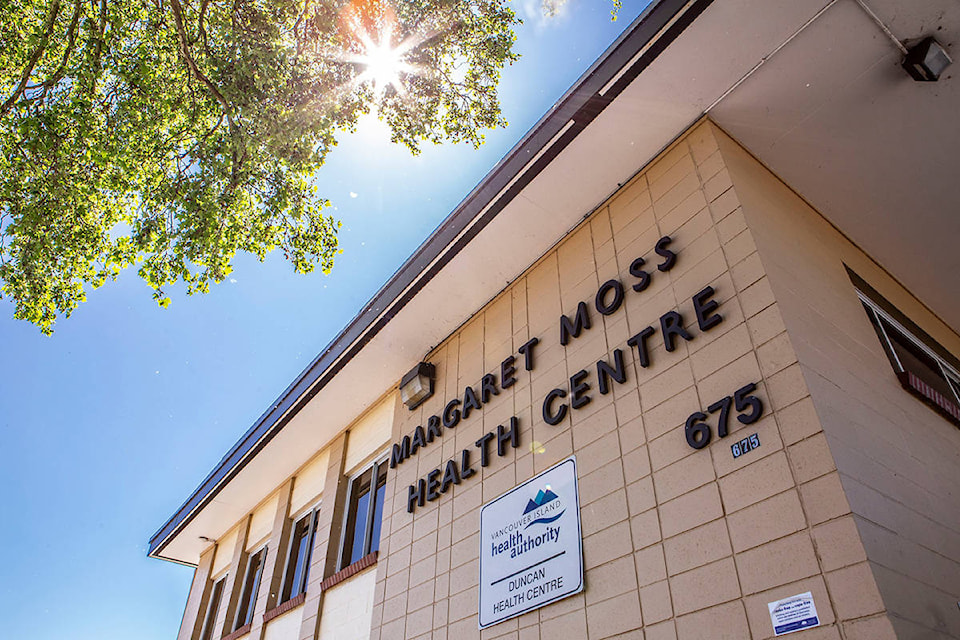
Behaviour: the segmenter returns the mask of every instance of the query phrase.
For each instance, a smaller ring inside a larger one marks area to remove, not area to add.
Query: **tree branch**
[[[0,116],[5,115],[21,96],[24,90],[36,64],[44,52],[46,48],[49,38],[53,31],[60,8],[60,0],[53,0],[53,2],[44,28],[44,32],[38,45],[28,60],[28,63],[22,74],[19,82],[14,91],[0,107]]]
[[[74,12],[68,32],[68,41],[59,66],[55,72],[46,80],[42,83],[43,89],[42,96],[45,96],[48,90],[56,85],[62,78],[65,69],[70,56],[72,54],[76,40],[76,28],[78,24],[82,5],[81,0],[76,0]]]

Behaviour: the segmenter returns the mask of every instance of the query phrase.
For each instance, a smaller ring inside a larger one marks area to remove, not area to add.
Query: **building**
[[[937,81],[916,81],[900,63],[929,35],[949,50],[960,34],[960,6],[946,0],[660,0],[649,8],[437,229],[362,311],[245,434],[150,542],[150,556],[196,566],[179,640],[302,640],[342,638],[646,638],[769,638],[791,629],[811,639],[960,638],[960,280],[958,163],[960,86],[948,66]],[[574,568],[582,550],[581,584],[559,585],[539,570],[505,576],[511,599],[495,597],[480,562],[536,541],[504,526],[501,538],[481,536],[481,509],[493,519],[498,497],[522,484],[538,517],[556,496],[548,486],[536,497],[527,481],[573,456],[578,491],[564,496],[564,533],[539,524],[544,549],[563,538]]]

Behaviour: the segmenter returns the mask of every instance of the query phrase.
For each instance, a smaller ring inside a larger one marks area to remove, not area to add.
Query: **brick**
[[[586,578],[589,588],[585,590],[585,599],[588,606],[595,603],[626,593],[637,593],[637,579],[633,559],[629,556],[622,557],[590,570],[587,574]]]
[[[749,319],[775,302],[775,299],[767,277],[765,276],[739,293],[739,299],[744,312],[744,316]]]
[[[748,328],[755,345],[759,345],[786,331],[786,328],[779,310],[779,305],[774,304],[769,306],[747,319]]]
[[[728,264],[736,264],[742,261],[757,250],[753,236],[749,229],[745,229],[722,245]],[[736,211],[730,214],[727,218],[735,217]]]
[[[700,124],[695,126],[688,134],[685,139],[689,147],[691,155],[698,164],[702,163],[711,156],[718,150],[718,145],[712,129],[712,125],[708,121],[704,121]]]
[[[731,416],[729,423],[730,435],[725,439],[711,444],[709,448],[718,477],[722,477],[750,465],[783,449],[778,427],[773,414],[769,414],[757,422],[750,425],[743,425],[736,420],[735,416]],[[761,446],[753,450],[742,454],[735,459],[730,446],[751,435],[757,435]],[[756,396],[763,399],[763,392],[754,392]]]
[[[713,202],[732,187],[732,181],[728,170],[724,168],[705,181],[703,188],[704,194],[709,202]]]
[[[541,637],[559,640],[582,640],[587,637],[586,613],[581,609],[547,620],[542,621],[540,631]]]
[[[705,213],[707,218],[711,223],[707,200],[699,187],[683,195],[678,193],[676,197],[681,199],[671,208],[660,216],[660,231],[665,235],[675,235],[680,236],[684,235],[683,227],[701,211]],[[655,212],[663,211],[662,207],[672,201],[669,194],[664,200],[654,202]],[[695,178],[685,182],[683,186],[694,185],[699,186],[698,182]],[[686,233],[692,236],[691,230],[687,229]]]
[[[866,561],[866,554],[855,522],[852,516],[847,516],[842,518],[825,523],[814,528],[813,533],[814,544],[823,570],[828,571]]]
[[[695,379],[700,380],[716,371],[725,367],[753,349],[746,324],[741,324],[692,354],[690,359]]]
[[[663,621],[672,617],[673,613],[670,596],[669,585],[667,581],[660,581],[642,588],[639,592],[644,624],[648,626],[654,623]]]
[[[741,469],[720,479],[720,488],[724,506],[728,514],[782,492],[795,485],[784,452],[777,452],[776,454],[760,459]]]
[[[820,571],[817,560],[809,534],[804,531],[765,544],[737,555],[737,566],[740,578],[740,583],[745,593],[754,593],[769,589],[813,575]]]
[[[627,506],[625,489],[621,487],[616,491],[588,505],[581,507],[583,535],[587,536],[625,520],[629,517]]]
[[[864,618],[852,621],[844,622],[842,626],[846,640],[896,640],[897,636],[891,623],[887,615],[882,614],[871,618]]]
[[[644,172],[647,179],[648,183],[661,182],[668,173],[678,165],[676,164],[684,160],[683,171],[693,171],[695,166],[692,160],[688,147],[680,142],[678,142],[659,155]],[[667,188],[670,184],[674,184],[680,178],[676,177],[667,183]],[[677,175],[681,176],[685,174],[681,170]]]
[[[790,445],[822,431],[821,423],[814,407],[813,401],[809,396],[797,402],[786,407],[777,412],[777,420],[780,426],[780,431],[785,444]]]
[[[644,632],[644,636],[645,640],[677,640],[675,624],[671,619],[667,621],[650,626],[645,627]]]
[[[653,545],[634,553],[634,560],[637,573],[638,586],[642,587],[667,578],[664,555],[662,545]]]
[[[837,473],[832,473],[800,486],[800,493],[802,502],[809,524],[814,525],[850,513],[850,507]]]
[[[649,438],[653,439],[662,435],[679,425],[683,425],[687,417],[699,404],[696,387],[689,387],[653,409],[644,412],[644,423]]]
[[[614,461],[587,475],[579,478],[578,487],[581,506],[590,504],[624,486],[623,468],[619,461]],[[629,500],[629,489],[628,491],[628,502]]]
[[[601,565],[613,559],[630,554],[634,550],[629,522],[626,521],[600,531],[590,536],[584,536],[583,542],[584,564],[587,569]]]
[[[638,514],[653,508],[656,506],[656,500],[653,488],[652,478],[648,476],[632,484],[627,486],[627,497],[629,514]]]
[[[641,549],[655,543],[659,542],[661,538],[660,528],[657,509],[652,509],[635,516],[630,519],[631,532],[634,548]]]
[[[697,170],[702,180],[705,181],[717,173],[725,167],[721,153],[717,150],[707,157],[695,161],[697,165]]]
[[[617,432],[611,432],[588,446],[577,450],[577,465],[579,474],[588,475],[604,466],[617,461],[620,456],[619,439]]]
[[[682,361],[677,364],[661,372],[651,379],[640,386],[640,397],[644,412],[671,398],[681,391],[694,384],[694,380],[690,366],[686,361]]]
[[[658,501],[665,502],[715,480],[715,472],[713,466],[708,458],[700,456],[690,456],[654,473],[653,475]]]
[[[653,470],[657,471],[697,452],[687,444],[683,425],[677,425],[670,431],[651,441],[648,446],[650,461]]]
[[[797,481],[802,483],[836,470],[836,467],[824,434],[820,433],[788,447],[788,453]]]
[[[715,222],[718,222],[741,206],[738,195],[733,187],[724,191],[710,202],[709,206]]]
[[[632,591],[607,600],[587,606],[587,621],[589,638],[605,638],[639,628],[642,626],[640,605],[637,592]]]
[[[660,504],[660,516],[663,535],[669,537],[693,528],[722,516],[723,512],[717,483],[710,483],[693,491],[684,494],[671,501]]]
[[[751,351],[725,367],[705,378],[697,383],[697,388],[700,398],[703,398],[706,405],[711,404],[720,398],[729,395],[735,390],[748,383],[760,381],[760,373],[755,354]],[[694,406],[690,408],[691,412],[700,407]]]
[[[757,355],[763,376],[768,377],[784,369],[797,361],[797,357],[789,338],[786,333],[782,333],[757,348]]]
[[[751,629],[753,638],[759,639],[773,637],[774,633],[769,614],[768,603],[780,600],[803,593],[810,592],[817,608],[818,615],[821,625],[828,626],[835,622],[835,618],[824,580],[820,574],[748,596],[744,600],[747,616]],[[804,631],[802,638],[807,635],[808,631]]]
[[[695,191],[699,191],[700,185],[699,178],[696,174],[694,164],[689,156],[685,156],[665,173],[662,177],[650,180],[650,191],[653,201],[654,209],[659,219],[675,207],[689,195]]]
[[[808,389],[799,364],[794,364],[766,379],[766,388],[774,409],[778,410],[798,401],[809,394]]]
[[[651,469],[646,446],[641,446],[623,455],[622,461],[624,480],[627,483],[632,483],[637,480],[642,478],[647,477],[651,474]]]
[[[753,253],[743,260],[734,265],[730,269],[731,277],[736,291],[741,292],[751,285],[760,280],[765,275],[765,271],[758,253]]]
[[[728,516],[727,520],[734,551],[740,552],[799,531],[806,528],[806,522],[797,490],[792,489],[762,501]]]
[[[726,523],[721,518],[712,522],[663,541],[668,573],[672,576],[723,558],[732,554],[732,550]]]
[[[835,604],[838,617],[842,620],[848,620],[878,613],[884,610],[883,603],[872,572],[869,563],[865,562],[834,571],[826,574],[827,585],[832,599]]]
[[[690,615],[681,617],[677,619],[678,640],[742,640],[750,637],[747,621],[742,604],[738,602],[731,602]]]
[[[680,615],[715,605],[727,601],[739,598],[741,592],[733,559],[726,558],[711,564],[697,568],[671,578],[670,585],[675,613]]]
[[[448,620],[452,622],[476,615],[479,595],[479,587],[476,586],[471,588],[450,596],[448,603]]]

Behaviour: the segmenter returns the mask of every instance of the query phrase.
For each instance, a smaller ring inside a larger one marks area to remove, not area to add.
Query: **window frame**
[[[344,558],[344,554],[348,537],[352,538],[355,534],[355,524],[352,531],[347,532],[350,521],[350,510],[353,505],[354,493],[354,488],[360,478],[369,470],[371,474],[370,498],[367,505],[367,511],[364,523],[364,534],[361,558],[371,553],[372,542],[373,519],[376,509],[377,486],[380,469],[384,469],[385,473],[389,473],[388,452],[377,456],[372,461],[363,465],[349,478],[342,523],[337,560],[337,571],[341,570],[353,563]],[[384,493],[387,485],[385,480],[383,489]]]
[[[953,423],[960,427],[960,369],[944,355],[949,353],[944,347],[920,330],[911,329],[885,307],[892,305],[869,287],[861,287],[859,283],[855,283],[856,293],[864,308],[901,385],[909,392],[919,398]],[[894,345],[895,340],[890,337],[890,330],[894,330],[911,345],[937,365],[936,369],[930,368],[930,373],[938,374],[952,394],[948,396],[933,388],[920,374],[905,366]],[[932,394],[942,397],[951,407],[937,401]],[[911,378],[917,380],[924,386],[929,388],[929,392],[920,388]]]
[[[266,560],[268,543],[264,543],[253,552],[248,553],[245,565],[233,627],[233,632],[244,626],[252,623],[258,596],[259,589]],[[253,578],[253,585],[249,584],[250,579],[250,569],[254,559],[261,554],[263,554]],[[244,595],[249,585],[251,590],[248,605],[245,601]]]
[[[322,501],[318,501],[315,505],[301,511],[299,516],[291,517],[292,524],[280,587],[280,596],[278,604],[282,604],[291,600],[306,592],[310,564],[312,560],[312,548],[314,543]],[[295,585],[291,585],[289,597],[284,598],[288,579],[288,573],[291,569],[291,563],[294,563],[293,570],[295,571],[296,559],[295,555],[294,536],[298,524],[309,517],[306,536],[307,542],[307,548],[303,572]]]
[[[202,640],[213,640],[213,633],[216,622],[216,618],[223,600],[223,594],[229,574],[229,572],[225,572],[218,579],[211,579],[212,584],[203,623],[199,637]]]

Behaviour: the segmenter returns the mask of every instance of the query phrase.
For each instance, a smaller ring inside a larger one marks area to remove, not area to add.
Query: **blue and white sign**
[[[480,513],[480,562],[479,625],[482,629],[577,593],[584,589],[581,526],[575,457],[570,457],[483,506]]]
[[[782,635],[819,626],[820,623],[811,591],[767,604],[772,622],[776,637]]]

